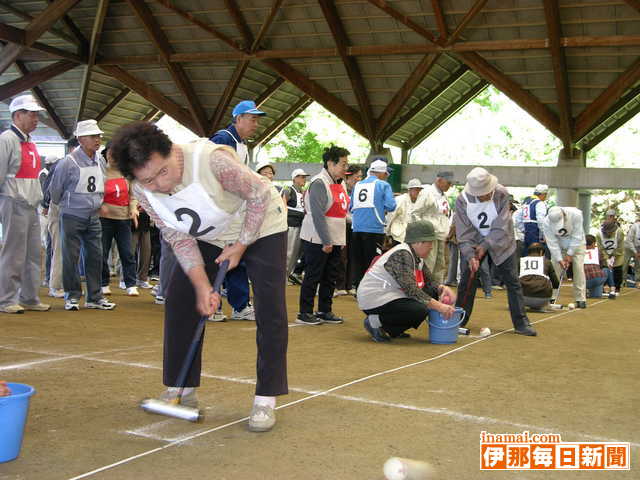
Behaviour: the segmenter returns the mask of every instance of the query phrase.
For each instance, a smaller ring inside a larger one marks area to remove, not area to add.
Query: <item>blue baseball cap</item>
[[[242,101],[237,104],[234,108],[232,113],[233,117],[243,114],[266,115],[266,113],[257,109],[255,102],[250,100],[245,100],[247,101]]]

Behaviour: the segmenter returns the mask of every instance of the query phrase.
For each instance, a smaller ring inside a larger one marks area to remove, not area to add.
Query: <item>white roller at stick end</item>
[[[386,480],[428,480],[435,479],[435,470],[429,463],[420,461],[397,457],[391,457],[385,462],[383,470]]]
[[[575,309],[575,305],[574,303],[570,303],[567,305],[569,310],[573,310]]]
[[[491,331],[488,327],[484,327],[480,329],[480,333],[479,331],[481,337],[486,337],[490,335],[491,335]]]

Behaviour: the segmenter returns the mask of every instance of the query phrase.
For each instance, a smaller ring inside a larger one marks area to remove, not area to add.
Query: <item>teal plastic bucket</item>
[[[29,407],[30,397],[35,393],[35,389],[28,385],[17,383],[6,383],[12,392],[10,396],[0,397],[0,463],[11,461],[18,457],[21,448],[26,421]]]
[[[454,313],[450,319],[446,319],[438,312],[434,310],[429,310],[429,342],[435,344],[450,344],[457,343],[458,335],[458,328],[465,318],[466,312],[461,308],[457,306]]]

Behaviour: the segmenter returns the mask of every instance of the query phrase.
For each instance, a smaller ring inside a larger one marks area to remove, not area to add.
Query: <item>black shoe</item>
[[[537,336],[537,332],[536,331],[531,325],[527,325],[527,326],[516,329],[515,328],[515,333],[520,335],[529,336]]]
[[[610,292],[608,295],[608,299],[615,300],[617,297],[618,296],[614,293],[616,292]]]
[[[588,308],[587,307],[586,301],[577,301],[576,304],[576,308],[584,309]]]
[[[291,274],[288,278],[291,283],[295,285],[302,285],[302,284],[301,280],[296,276],[297,275]]]
[[[376,342],[390,342],[391,340],[387,333],[380,328],[376,328],[372,327],[369,321],[368,316],[364,320],[364,327],[370,335],[372,339]]]
[[[324,322],[311,313],[298,313],[295,323],[299,324],[310,325],[318,325]]]
[[[345,320],[335,315],[331,312],[317,312],[316,311],[315,316],[323,322],[325,323],[336,324],[342,324]]]

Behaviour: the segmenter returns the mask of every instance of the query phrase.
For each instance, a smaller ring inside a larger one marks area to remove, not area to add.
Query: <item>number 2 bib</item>
[[[462,192],[467,202],[467,216],[476,229],[480,232],[481,235],[485,237],[489,234],[492,223],[497,218],[498,214],[493,199],[485,202],[479,202],[473,203],[469,202],[469,198],[466,193]]]
[[[157,195],[143,188],[143,190],[154,211],[167,226],[180,232],[188,234],[198,239],[206,241],[213,241],[226,231],[236,214],[230,214],[218,207],[199,182],[199,157],[206,140],[202,140],[196,147],[193,154],[193,181],[186,188],[173,195]]]
[[[612,255],[616,249],[617,247],[617,239],[614,235],[614,237],[604,237],[603,235],[602,239],[603,247],[606,252],[608,255]]]

